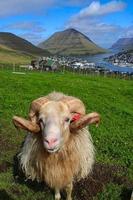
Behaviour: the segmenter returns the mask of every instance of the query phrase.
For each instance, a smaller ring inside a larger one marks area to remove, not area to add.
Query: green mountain
[[[93,54],[104,53],[107,51],[97,45],[86,36],[80,32],[74,29],[68,29],[63,31],[54,33],[50,38],[43,42],[38,45],[39,47],[47,50],[51,53],[53,54],[64,55],[86,55]]]
[[[3,45],[0,45],[0,64],[30,64],[31,60],[35,58],[37,56],[33,56],[28,54],[24,52],[17,51],[9,48]]]
[[[120,39],[116,41],[117,42],[113,44],[111,48],[112,49],[122,51],[133,50],[133,38],[120,38]]]
[[[36,55],[41,56],[50,55],[50,54],[47,50],[43,50],[35,46],[31,43],[26,40],[19,37],[11,33],[5,32],[0,32],[0,45],[4,46],[5,47],[9,48],[13,50],[15,50],[19,52],[24,53],[31,55]]]

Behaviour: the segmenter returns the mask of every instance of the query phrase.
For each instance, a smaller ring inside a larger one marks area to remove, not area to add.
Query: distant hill
[[[111,49],[122,51],[125,51],[133,49],[133,38],[120,38],[117,42],[112,45]]]
[[[93,42],[86,36],[80,32],[74,29],[68,29],[63,31],[54,33],[50,38],[43,42],[38,45],[39,47],[47,50],[51,53],[53,54],[64,55],[82,55],[95,54],[102,53],[106,52],[106,50],[100,47]]]
[[[44,50],[43,50],[35,46],[31,43],[26,40],[11,33],[5,32],[0,32],[0,45],[4,45],[3,46],[11,49],[14,50],[21,52],[22,52],[32,55],[38,55],[43,56],[51,54],[48,51]]]
[[[30,64],[31,60],[32,59],[36,57],[35,55],[35,57],[31,55],[30,55],[27,53],[14,50],[7,47],[3,45],[0,45],[0,64]]]

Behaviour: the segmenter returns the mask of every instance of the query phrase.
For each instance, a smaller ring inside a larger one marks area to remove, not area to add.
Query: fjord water
[[[86,56],[85,59],[89,62],[94,62],[97,66],[102,67],[104,67],[110,70],[115,71],[124,72],[133,73],[133,68],[126,66],[128,67],[122,67],[118,65],[119,66],[116,66],[110,63],[103,59],[105,58],[113,55],[119,52],[113,51],[111,52],[102,54],[98,54],[89,56]]]

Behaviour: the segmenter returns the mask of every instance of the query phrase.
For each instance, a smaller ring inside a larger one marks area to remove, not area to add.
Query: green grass
[[[14,74],[10,71],[0,71],[0,163],[7,161],[13,164],[13,157],[19,150],[21,143],[24,139],[25,133],[16,131],[12,124],[12,119],[13,115],[17,115],[27,117],[28,110],[30,102],[34,99],[45,95],[54,90],[64,92],[64,93],[78,97],[83,100],[86,106],[87,112],[91,112],[96,111],[100,113],[102,120],[100,125],[97,129],[94,125],[90,129],[96,149],[96,160],[99,162],[118,165],[127,168],[127,173],[123,172],[119,175],[126,175],[130,181],[133,179],[133,125],[132,127],[133,119],[133,82],[130,80],[117,79],[94,76],[75,75],[68,73],[63,74],[61,73],[37,73],[31,72],[24,75],[18,75]],[[20,199],[31,200],[31,196],[33,200],[42,200],[40,199],[53,200],[53,195],[49,192],[44,192],[40,191],[36,192],[24,184],[15,183],[13,177],[11,167],[4,172],[0,173],[0,190],[2,192],[3,197],[0,197],[0,200],[14,199],[15,200]],[[103,192],[97,195],[96,199],[120,200],[121,186],[110,184],[103,190]],[[14,192],[16,187],[17,192]]]
[[[101,200],[118,200],[120,198],[121,194],[122,190],[121,192],[121,187],[119,185],[115,185],[111,183],[112,184],[108,184],[103,193],[99,193],[95,199],[96,200],[100,199]]]

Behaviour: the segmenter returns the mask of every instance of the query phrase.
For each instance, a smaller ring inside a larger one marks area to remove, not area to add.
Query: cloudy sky
[[[51,36],[54,32],[61,31],[67,28],[74,28],[80,31],[88,36],[92,40],[96,43],[103,47],[109,48],[118,38],[123,37],[133,37],[133,0],[69,0],[11,0],[0,0],[0,32],[11,32],[20,36],[26,39],[35,44],[37,44]]]

